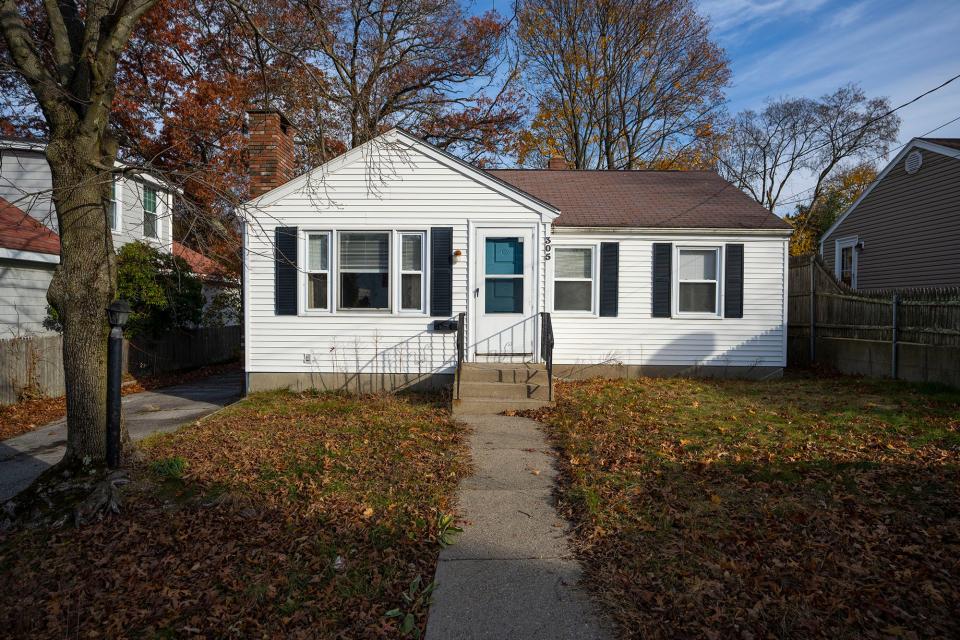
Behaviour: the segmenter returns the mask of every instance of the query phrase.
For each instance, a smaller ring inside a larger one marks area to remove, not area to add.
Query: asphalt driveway
[[[125,396],[122,401],[124,417],[132,440],[139,440],[153,433],[172,431],[184,424],[214,412],[240,398],[241,373],[231,372],[181,385]],[[62,458],[67,441],[66,420],[62,419],[40,428],[0,443],[0,502],[6,501],[28,486],[39,474]]]

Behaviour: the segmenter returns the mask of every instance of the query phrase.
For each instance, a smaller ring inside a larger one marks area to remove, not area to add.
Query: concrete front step
[[[494,397],[490,398],[464,398],[453,401],[453,416],[470,415],[494,415],[509,411],[535,409],[548,406],[552,406],[552,402],[536,399],[505,399]]]
[[[545,386],[547,382],[547,377],[545,367],[533,365],[490,364],[464,363],[461,373],[461,382],[514,383],[522,383],[537,384]]]
[[[548,388],[546,384],[530,384],[518,382],[481,382],[462,380],[459,389],[461,399],[476,398],[519,399],[532,399],[549,400]]]

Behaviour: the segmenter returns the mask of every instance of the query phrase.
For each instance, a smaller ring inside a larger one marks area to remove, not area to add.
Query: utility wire
[[[778,202],[778,206],[788,206],[794,204],[800,204],[806,200],[798,197],[812,191],[817,187],[813,186],[787,196],[786,202]],[[884,154],[880,154],[866,161],[871,163],[896,154],[910,143],[910,139],[908,141],[890,150]],[[960,115],[938,126],[911,139],[918,138],[924,138],[935,132],[960,120]]]

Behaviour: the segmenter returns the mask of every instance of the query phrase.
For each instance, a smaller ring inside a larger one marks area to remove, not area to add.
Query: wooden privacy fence
[[[960,387],[960,289],[926,289],[860,292],[854,291],[836,279],[815,256],[791,257],[789,273],[788,362],[794,364],[824,363],[845,372],[922,381],[939,382]]]
[[[159,339],[147,339],[139,337],[124,341],[124,371],[136,376],[141,376],[194,368],[234,360],[240,355],[242,326],[231,326],[219,328],[204,328],[174,333]],[[27,397],[58,397],[65,393],[62,360],[62,336],[53,334],[29,336],[0,341],[0,404],[10,404]]]

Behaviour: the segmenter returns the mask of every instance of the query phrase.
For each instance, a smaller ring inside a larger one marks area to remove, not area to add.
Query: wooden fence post
[[[810,305],[809,309],[810,317],[810,328],[809,326],[810,338],[809,349],[810,365],[814,364],[816,357],[816,288],[815,259],[811,255],[809,260],[810,270],[810,281],[809,285],[810,291]]]
[[[891,374],[893,379],[898,379],[898,318],[899,294],[894,294],[892,298],[892,317],[891,356]]]

